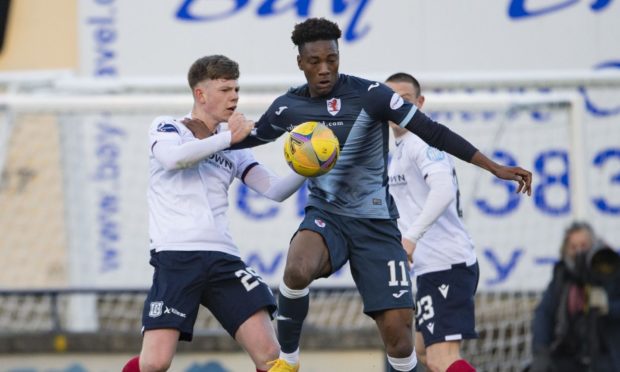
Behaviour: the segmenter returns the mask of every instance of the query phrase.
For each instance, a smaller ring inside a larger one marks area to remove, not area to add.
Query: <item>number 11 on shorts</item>
[[[390,280],[388,284],[390,287],[397,286],[408,286],[409,284],[407,277],[407,272],[408,266],[405,261],[398,261],[398,265],[400,268],[400,276],[401,280],[398,280],[397,275],[396,260],[390,260],[387,264],[389,268],[390,272]]]

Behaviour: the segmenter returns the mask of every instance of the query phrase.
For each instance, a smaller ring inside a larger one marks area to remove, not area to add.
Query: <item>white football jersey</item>
[[[477,262],[473,243],[460,218],[462,214],[460,210],[458,184],[452,159],[445,153],[435,148],[430,146],[414,134],[408,132],[396,139],[396,147],[392,155],[388,171],[390,193],[394,197],[400,216],[398,223],[399,228],[403,234],[420,215],[430,189],[425,180],[428,175],[440,172],[452,178],[453,190],[456,197],[426,232],[417,242],[414,257],[413,269],[416,275],[449,269],[451,265],[465,262],[468,266]]]
[[[150,150],[150,180],[148,192],[150,248],[158,251],[167,250],[193,251],[197,250],[225,252],[239,257],[239,250],[233,242],[229,229],[226,213],[228,206],[228,188],[235,178],[241,178],[245,170],[257,161],[250,150],[221,150],[190,167],[173,170],[165,170],[162,165],[154,156],[152,150],[158,141],[175,141],[179,144],[197,140],[188,128],[178,120],[171,117],[158,117],[152,123],[149,130]],[[224,129],[221,123],[217,129],[216,133]]]

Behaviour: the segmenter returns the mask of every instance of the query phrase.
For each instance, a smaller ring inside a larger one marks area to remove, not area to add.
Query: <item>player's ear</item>
[[[303,70],[301,66],[301,62],[302,60],[300,55],[297,55],[296,60],[297,58],[297,63],[299,70]]]
[[[421,109],[425,101],[425,96],[421,95],[416,99],[416,106]]]
[[[194,100],[199,103],[201,104],[205,103],[206,99],[205,91],[203,88],[196,86],[198,87],[194,88]]]

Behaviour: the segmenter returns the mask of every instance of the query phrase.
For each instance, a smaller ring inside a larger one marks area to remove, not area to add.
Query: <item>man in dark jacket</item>
[[[620,371],[620,277],[618,273],[620,265],[620,256],[608,247],[596,240],[593,230],[587,223],[575,222],[566,230],[561,250],[561,260],[555,265],[552,280],[534,314],[533,327],[533,361],[530,372],[571,371]]]

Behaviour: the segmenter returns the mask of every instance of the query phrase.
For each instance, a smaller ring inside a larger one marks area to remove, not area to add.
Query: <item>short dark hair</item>
[[[417,93],[416,97],[420,96],[421,92],[421,87],[418,81],[415,77],[410,74],[403,72],[398,72],[393,74],[386,79],[386,82],[400,82],[409,83],[413,85],[417,92]]]
[[[291,39],[301,53],[301,49],[305,43],[323,40],[332,40],[337,41],[341,37],[342,33],[338,25],[335,23],[324,18],[309,18],[304,21],[295,25],[291,37]]]
[[[240,74],[238,63],[222,55],[208,55],[200,58],[193,63],[190,68],[188,74],[188,82],[191,89],[192,89],[200,82],[207,79],[213,80],[216,79],[226,79],[231,80],[238,79]]]

